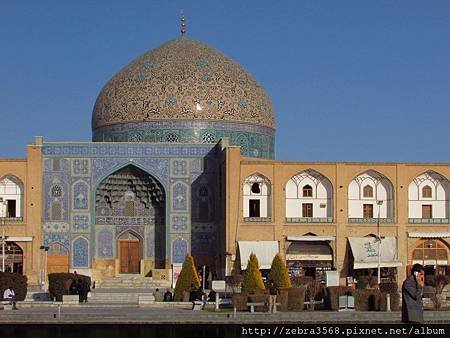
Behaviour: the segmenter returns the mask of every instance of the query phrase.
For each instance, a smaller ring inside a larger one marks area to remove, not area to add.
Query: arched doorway
[[[96,254],[98,258],[108,260],[115,259],[119,267],[116,273],[142,273],[147,274],[149,271],[140,271],[140,266],[145,266],[147,270],[151,268],[163,268],[166,260],[166,222],[165,218],[166,200],[165,191],[161,183],[154,177],[145,171],[134,165],[130,164],[114,172],[102,180],[96,189],[95,202],[95,226],[99,231],[97,237],[97,250]]]
[[[449,254],[450,249],[441,239],[421,239],[413,246],[410,264],[420,264],[424,266],[425,274],[425,281],[426,285],[432,285],[434,282],[434,275],[450,275]],[[410,272],[410,267],[407,268]]]
[[[23,250],[14,242],[6,242],[4,248],[5,246],[5,272],[15,272],[23,274]],[[3,247],[4,246],[0,245],[0,260],[3,256]]]
[[[119,236],[118,240],[118,244],[120,261],[120,273],[136,274],[140,273],[140,263],[142,256],[142,247],[141,242],[139,237],[132,233],[133,232],[128,231]]]

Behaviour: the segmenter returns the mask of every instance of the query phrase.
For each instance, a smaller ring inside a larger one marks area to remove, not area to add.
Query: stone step
[[[108,292],[101,293],[97,292],[93,292],[90,297],[88,301],[93,304],[98,303],[127,303],[138,304],[139,298],[140,296],[144,296],[148,298],[153,298],[153,293],[122,293],[116,292],[106,293]]]

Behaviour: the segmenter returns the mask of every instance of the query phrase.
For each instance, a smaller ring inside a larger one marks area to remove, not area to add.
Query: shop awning
[[[408,232],[408,237],[411,238],[450,238],[450,232]]]
[[[270,269],[272,261],[275,256],[279,252],[278,241],[239,241],[238,243],[241,266],[241,269],[244,270],[247,268],[247,264],[251,253],[255,254],[258,260],[260,269]]]
[[[318,236],[307,235],[303,236],[289,236],[287,237],[287,241],[330,241],[335,240],[335,236]]]
[[[375,237],[350,237],[348,238],[354,258],[354,269],[377,268],[378,266],[378,244]],[[380,248],[380,267],[397,267],[402,266],[402,263],[398,261],[396,237],[386,237],[381,239]]]

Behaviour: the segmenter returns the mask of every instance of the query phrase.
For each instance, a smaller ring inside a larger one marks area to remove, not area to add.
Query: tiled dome
[[[199,42],[183,37],[168,42],[142,55],[120,71],[105,85],[97,99],[93,111],[92,130],[109,125],[156,120],[215,120],[247,123],[274,128],[274,115],[271,103],[264,89],[252,76],[239,65],[219,51]]]

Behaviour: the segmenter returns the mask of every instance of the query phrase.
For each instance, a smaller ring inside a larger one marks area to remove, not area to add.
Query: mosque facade
[[[169,278],[173,271],[182,264],[187,253],[192,253],[198,265],[207,265],[220,278],[244,270],[249,253],[256,252],[262,269],[267,269],[274,254],[281,253],[293,275],[321,278],[326,271],[337,271],[339,283],[344,284],[351,278],[373,274],[374,268],[381,264],[383,278],[400,282],[405,276],[409,265],[419,262],[427,266],[428,274],[450,274],[450,246],[449,163],[341,163],[287,162],[275,160],[275,114],[268,95],[255,78],[224,54],[183,34],[178,38],[149,51],[127,65],[108,81],[98,96],[92,114],[92,142],[50,142],[39,136],[27,146],[27,159],[0,159],[0,189],[2,228],[6,244],[2,256],[2,268],[27,274],[30,284],[41,284],[49,272],[77,271],[91,276],[95,282],[122,274],[139,274],[156,278]]]

